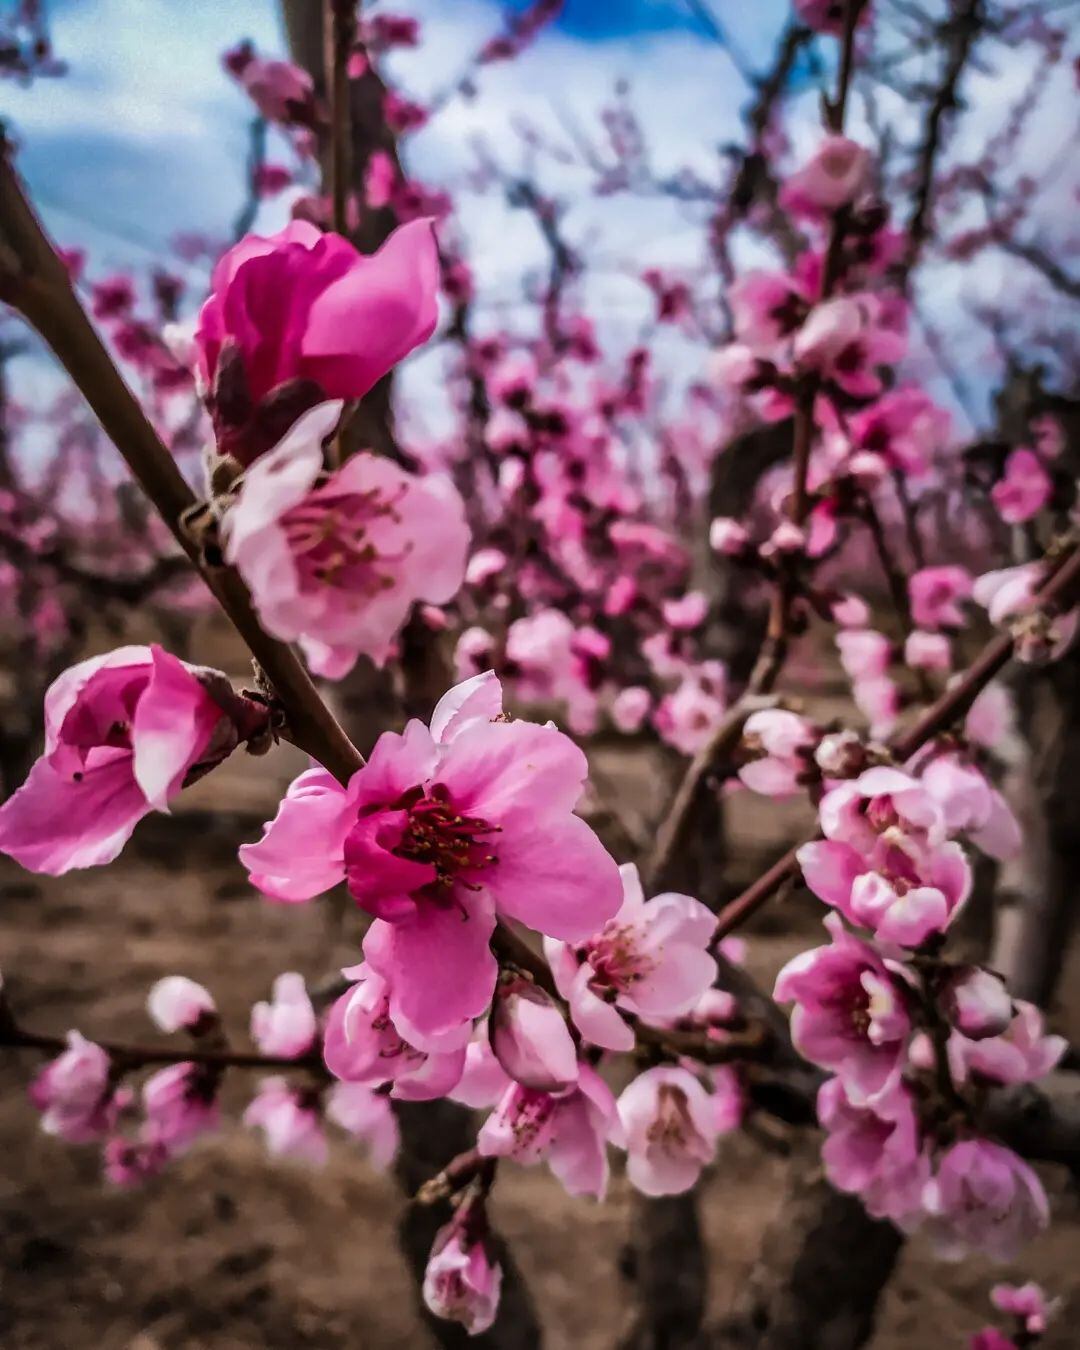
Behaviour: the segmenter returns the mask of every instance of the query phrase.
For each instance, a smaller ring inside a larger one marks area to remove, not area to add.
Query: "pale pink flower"
[[[102,1137],[115,1123],[118,1107],[110,1086],[110,1058],[101,1047],[85,1039],[79,1032],[72,1030],[67,1035],[67,1049],[38,1072],[29,1089],[30,1100],[41,1113],[41,1127],[46,1133],[57,1136],[70,1143],[91,1142]]]
[[[841,629],[866,629],[870,621],[870,610],[865,600],[851,593],[840,594],[831,604],[830,609],[832,619]]]
[[[955,1032],[950,1039],[949,1050],[954,1077],[960,1082],[972,1075],[995,1083],[1012,1084],[1035,1081],[1049,1074],[1061,1059],[1069,1045],[1062,1036],[1045,1034],[1042,1014],[1034,1005],[1016,999],[1014,1016],[1005,1031],[998,1035],[972,1041]]]
[[[838,1074],[853,1102],[862,1105],[895,1088],[900,1078],[911,1025],[900,989],[876,950],[845,931],[838,915],[829,915],[824,921],[832,939],[831,944],[797,955],[779,972],[773,995],[779,1002],[795,1001],[791,1022],[793,1044],[805,1058]]]
[[[212,996],[203,986],[185,976],[173,975],[158,980],[148,993],[147,1009],[151,1018],[162,1031],[173,1033],[183,1028],[194,1032],[206,1025],[217,1021],[216,1005]]]
[[[665,695],[654,712],[653,721],[656,729],[663,739],[684,755],[694,755],[707,740],[726,709],[724,700],[698,676],[688,673],[673,692]]]
[[[618,1098],[618,1111],[626,1141],[628,1178],[637,1189],[649,1196],[676,1194],[693,1188],[705,1166],[713,1159],[718,1132],[718,1119],[711,1106],[710,1097],[694,1074],[678,1066],[659,1066],[640,1073]]]
[[[728,291],[728,301],[731,308],[735,332],[740,344],[755,355],[770,355],[778,345],[797,331],[810,310],[810,300],[804,287],[794,278],[784,273],[752,271],[742,276]]]
[[[465,1052],[464,1068],[459,1083],[447,1094],[451,1100],[474,1109],[490,1108],[500,1100],[512,1085],[512,1081],[503,1069],[491,1048],[487,1022],[480,1022],[477,1026]]]
[[[1012,810],[1000,792],[989,783],[984,773],[974,764],[962,761],[956,754],[937,755],[922,771],[920,780],[943,809],[946,828],[950,834],[963,833],[988,856],[1003,860],[1017,855],[1022,845],[1021,828]]]
[[[981,1138],[955,1143],[939,1161],[936,1177],[928,1184],[923,1198],[929,1218],[928,1231],[943,1256],[956,1259],[972,1252],[983,1252],[1001,1261],[1013,1260],[1021,1248],[1047,1226],[1049,1219],[1048,1202],[1041,1183],[1028,1164],[1009,1149]]]
[[[822,1148],[822,1159],[830,1184],[843,1191],[858,1194],[870,1215],[903,1224],[913,1222],[921,1208],[922,1194],[930,1178],[930,1159],[922,1145],[917,1117],[909,1094],[902,1084],[880,1096],[872,1105],[853,1102],[840,1078],[831,1078],[821,1087],[817,1100],[818,1119],[828,1135]]]
[[[994,625],[1011,627],[1018,630],[1017,658],[1023,661],[1038,662],[1057,659],[1068,648],[1076,634],[1079,611],[1076,607],[1063,614],[1046,615],[1045,623],[1032,623],[1029,627],[1015,622],[1039,609],[1039,591],[1046,578],[1045,568],[1036,562],[992,571],[977,578],[974,584],[974,599],[986,609],[990,620]]]
[[[964,723],[964,733],[973,744],[1002,753],[1015,744],[1017,739],[1015,706],[1010,691],[999,681],[993,681],[982,691],[971,705]]]
[[[944,634],[917,629],[909,633],[905,641],[904,650],[904,660],[910,667],[927,671],[946,672],[951,668],[951,648],[950,639]]]
[[[606,1146],[609,1137],[616,1145],[622,1137],[614,1095],[597,1073],[586,1064],[580,1064],[578,1084],[560,1095],[541,1093],[513,1083],[483,1125],[476,1140],[479,1151],[484,1157],[507,1156],[526,1166],[545,1160],[570,1195],[590,1195],[602,1200],[607,1187],[609,1173]]]
[[[53,875],[114,860],[140,820],[153,809],[163,810],[189,777],[223,759],[254,726],[255,714],[247,715],[245,702],[228,691],[228,712],[209,691],[208,684],[223,698],[224,677],[188,666],[155,646],[128,646],[77,664],[53,681],[44,699],[45,747],[24,785],[0,807],[0,849],[30,870]]]
[[[785,519],[779,522],[760,550],[762,557],[771,558],[777,555],[789,555],[806,551],[808,541],[806,531],[792,521]]]
[[[886,674],[891,663],[893,652],[893,645],[884,634],[871,629],[845,629],[835,635],[835,642],[839,653],[841,664],[851,681],[866,681]]]
[[[730,343],[710,354],[707,365],[707,375],[711,382],[723,389],[739,391],[756,380],[762,369],[762,362],[750,347],[742,343]]]
[[[664,600],[661,607],[664,622],[670,627],[677,630],[691,630],[698,627],[707,616],[709,605],[707,596],[699,591],[690,591],[677,598]]]
[[[470,558],[466,569],[465,580],[469,585],[478,586],[503,574],[508,564],[507,556],[501,549],[490,547],[477,550]]]
[[[162,1068],[147,1079],[142,1086],[142,1103],[148,1128],[148,1137],[158,1139],[171,1155],[184,1151],[202,1134],[216,1128],[218,1121],[218,1108],[216,1100],[217,1080],[213,1073],[197,1063],[185,1062]]]
[[[1014,1005],[1007,988],[1001,978],[990,971],[979,967],[966,967],[953,972],[945,988],[942,1005],[951,1022],[964,1037],[973,1041],[1000,1036],[1007,1031],[1014,1018]]]
[[[490,1042],[494,1055],[507,1075],[522,1086],[544,1092],[555,1093],[570,1087],[578,1078],[577,1050],[562,1014],[548,995],[530,980],[511,975],[499,978],[489,1020]]]
[[[691,1010],[716,977],[716,962],[706,951],[715,927],[715,916],[695,898],[672,893],[661,894],[646,902],[636,866],[627,863],[619,869],[624,893],[620,909],[598,933],[574,944],[545,939],[545,952],[560,993],[568,1002],[575,1025],[589,1042],[607,1049],[626,1051],[634,1046],[634,1034],[623,1013],[650,1020],[676,1017]]]
[[[324,1104],[325,1118],[365,1145],[369,1162],[378,1170],[385,1170],[393,1161],[400,1145],[400,1132],[392,1104],[386,1096],[358,1083],[337,1082],[325,1094]]]
[[[498,1308],[503,1270],[489,1250],[486,1220],[481,1207],[472,1201],[467,1201],[458,1208],[450,1222],[437,1232],[425,1271],[422,1292],[425,1305],[435,1316],[460,1323],[471,1336],[481,1334],[493,1326]]]
[[[801,369],[816,372],[853,397],[870,398],[879,393],[883,386],[876,368],[898,361],[906,352],[906,339],[887,323],[888,316],[875,296],[863,295],[859,297],[844,296],[822,302],[814,308],[796,336],[793,345],[794,358]]]
[[[710,547],[716,552],[722,555],[734,557],[746,552],[750,545],[750,539],[745,527],[730,517],[717,517],[711,522],[709,534]]]
[[[1019,524],[1031,519],[1048,503],[1053,491],[1053,482],[1036,454],[1031,449],[1021,448],[1013,451],[1007,458],[1003,477],[991,488],[991,497],[1003,521],[1009,524]]]
[[[812,759],[812,750],[818,739],[818,733],[813,724],[797,714],[781,709],[766,709],[752,713],[744,725],[742,744],[746,751],[756,756],[739,767],[738,776],[745,786],[764,795],[779,797],[799,792]]]
[[[924,568],[913,573],[908,582],[912,616],[916,624],[924,628],[952,627],[963,628],[966,619],[959,602],[971,598],[973,585],[970,573],[963,567],[950,565]]]
[[[497,916],[520,921],[547,935],[574,942],[590,935],[618,910],[621,896],[618,869],[589,826],[572,814],[588,771],[584,754],[554,726],[502,719],[501,683],[490,671],[454,688],[439,701],[429,729],[412,720],[402,735],[383,733],[368,761],[344,788],[320,769],[300,776],[259,843],[241,848],[241,859],[259,890],[279,900],[307,900],[346,878],[355,900],[375,918],[363,942],[367,964],[390,985],[390,1016],[415,1045],[417,1035],[438,1036],[481,1014],[490,1001],[498,968],[489,946]]]
[[[302,975],[295,972],[285,972],[274,978],[271,1002],[258,1002],[252,1007],[250,1025],[251,1038],[264,1055],[300,1058],[313,1048],[317,1032],[317,1019]]]
[[[856,706],[868,722],[870,736],[875,739],[887,737],[895,727],[900,711],[900,692],[896,682],[886,675],[854,680],[852,687],[852,697]]]
[[[328,1069],[338,1078],[372,1087],[392,1084],[391,1096],[406,1100],[428,1100],[444,1096],[457,1085],[462,1075],[471,1028],[468,1022],[439,1038],[425,1038],[425,1050],[409,1043],[390,1016],[390,984],[363,963],[342,972],[357,984],[331,1006],[324,1033],[323,1056]]]
[[[640,730],[651,707],[652,697],[648,689],[641,686],[631,686],[619,691],[612,702],[611,709],[612,722],[619,731],[625,734],[633,734]]]
[[[398,228],[374,256],[360,255],[347,240],[304,221],[294,221],[273,237],[247,236],[220,258],[212,274],[210,295],[201,310],[195,336],[201,376],[220,449],[246,464],[277,443],[301,413],[327,399],[359,399],[402,358],[430,337],[437,320],[438,257],[430,220],[418,219]]]
[[[842,135],[826,135],[808,163],[788,178],[781,189],[780,202],[785,209],[797,215],[815,217],[832,212],[862,196],[869,189],[872,163],[870,153],[862,146]]]
[[[295,1087],[279,1076],[261,1079],[258,1091],[244,1112],[244,1125],[262,1130],[267,1151],[274,1157],[290,1157],[309,1164],[320,1166],[325,1163],[328,1150],[316,1091]]]
[[[1029,1282],[1019,1286],[998,1283],[991,1290],[991,1301],[999,1311],[1017,1318],[1029,1335],[1038,1336],[1045,1332],[1050,1320],[1057,1310],[1060,1300],[1048,1300],[1043,1290],[1035,1283]]]
[[[887,766],[875,766],[864,771],[855,780],[838,785],[826,794],[819,806],[821,829],[827,839],[846,843],[867,855],[872,854],[882,840],[902,842],[897,834],[933,845],[941,843],[946,837],[945,815],[942,806],[926,785],[905,771]]]
[[[335,400],[308,411],[273,450],[261,456],[244,474],[236,497],[220,523],[225,556],[247,582],[264,628],[283,641],[299,641],[315,672],[329,678],[343,677],[362,653],[382,664],[414,601],[447,603],[462,585],[470,536],[462,502],[451,482],[437,475],[415,477],[383,457],[361,451],[328,476],[323,473],[322,443],[338,423],[343,405]]]

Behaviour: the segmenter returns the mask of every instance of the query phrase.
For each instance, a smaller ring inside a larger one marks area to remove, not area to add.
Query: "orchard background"
[[[0,6],[4,163],[0,192],[0,842],[4,1183],[2,1333],[12,1347],[563,1345],[606,1347],[1067,1347],[1074,1339],[1080,1110],[1075,949],[1080,701],[1075,647],[1077,438],[1076,7],[1058,0],[850,0],[401,4],[262,0],[233,5],[19,1]],[[453,766],[456,737],[549,755],[573,778],[573,739],[588,758],[574,825],[564,786],[515,785],[519,805]],[[255,843],[293,780],[314,761],[345,780],[366,755],[344,837],[320,813]],[[432,723],[446,785],[371,787],[409,717]],[[151,734],[185,742],[158,792],[148,787],[137,704],[150,668],[163,686]],[[51,716],[44,691],[73,664],[128,646]],[[417,912],[454,917],[430,948],[393,946]],[[616,864],[637,864],[650,918],[618,908]],[[438,701],[468,680],[474,721],[456,729]],[[542,902],[505,879],[516,848]],[[64,1046],[69,1027],[105,1051]],[[386,986],[383,1021],[364,1000]]]

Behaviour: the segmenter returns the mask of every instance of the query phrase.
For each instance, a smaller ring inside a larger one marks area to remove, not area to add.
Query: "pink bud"
[[[489,1253],[486,1238],[486,1223],[481,1205],[475,1201],[460,1206],[453,1218],[436,1236],[428,1262],[423,1283],[423,1298],[427,1307],[435,1316],[461,1323],[471,1335],[477,1335],[489,1329],[494,1322],[498,1307],[502,1275],[501,1267]]]
[[[709,538],[710,546],[716,552],[726,556],[737,556],[749,547],[749,536],[745,528],[733,518],[725,517],[716,517],[710,525]]]
[[[493,1052],[506,1073],[523,1086],[537,1091],[558,1092],[577,1081],[578,1069],[576,1050],[563,1017],[548,995],[524,978],[510,977],[497,987],[490,1020],[490,1035]]]
[[[1003,981],[988,970],[977,967],[969,967],[956,972],[952,977],[945,993],[945,1006],[951,1021],[963,1035],[974,1041],[1003,1034],[1011,1024],[1013,1017],[1013,1002]]]
[[[951,661],[951,651],[949,639],[946,635],[917,629],[910,633],[905,641],[904,654],[906,663],[913,668],[931,671],[946,671],[950,669]]]
[[[252,1038],[263,1054],[274,1056],[300,1057],[312,1047],[316,1035],[317,1025],[316,1017],[302,976],[294,972],[285,972],[274,980],[272,1001],[256,1003],[252,1009],[250,1030]]]
[[[625,734],[632,734],[639,730],[649,710],[651,703],[651,696],[648,690],[641,686],[632,686],[620,691],[612,703],[611,712],[612,720],[619,731]]]
[[[217,1020],[216,1007],[212,996],[203,986],[185,976],[171,975],[158,980],[148,993],[147,1006],[150,1017],[163,1032],[173,1033],[181,1029],[205,1031],[208,1024]]]

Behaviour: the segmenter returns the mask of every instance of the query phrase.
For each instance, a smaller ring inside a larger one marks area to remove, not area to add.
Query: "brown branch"
[[[357,0],[324,0],[323,28],[324,44],[325,83],[330,103],[330,131],[329,174],[333,229],[341,235],[348,235],[347,209],[351,178],[352,124],[349,91],[348,62],[356,31]]]

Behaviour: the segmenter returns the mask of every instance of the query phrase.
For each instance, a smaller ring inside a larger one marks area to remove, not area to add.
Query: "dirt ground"
[[[73,1148],[41,1134],[24,1092],[37,1058],[25,1052],[0,1062],[0,1345],[5,1350],[301,1350],[420,1350],[429,1343],[393,1233],[402,1201],[392,1180],[371,1170],[356,1147],[342,1140],[323,1172],[270,1162],[248,1132],[231,1123],[138,1195],[110,1190],[101,1181],[95,1150]],[[131,1038],[149,1029],[142,1008],[148,986],[164,972],[183,972],[209,986],[240,1042],[252,1001],[265,995],[274,973],[292,967],[314,978],[355,957],[355,932],[322,905],[273,907],[252,894],[235,859],[235,844],[258,833],[249,811],[265,808],[236,795],[245,819],[212,806],[216,789],[195,789],[180,815],[147,820],[118,865],[54,881],[29,877],[3,859],[0,869],[0,964],[20,1019],[35,1029]],[[604,1206],[568,1199],[546,1172],[506,1168],[497,1188],[496,1213],[543,1311],[548,1350],[612,1350],[626,1305],[617,1265],[627,1216],[627,1191],[620,1176]],[[968,1334],[987,1322],[989,1284],[996,1278],[1036,1275],[1069,1305],[1046,1350],[1078,1346],[1080,1208],[1062,1173],[1045,1173],[1055,1212],[1054,1228],[1026,1254],[1023,1266],[1001,1272],[979,1262],[942,1266],[917,1241],[910,1244],[885,1299],[872,1350],[964,1350]],[[703,1208],[711,1256],[711,1312],[721,1316],[753,1261],[760,1234],[781,1203],[786,1162],[744,1136],[726,1141],[704,1188]],[[753,966],[765,976],[816,932],[816,915],[789,907],[770,916],[753,944]],[[268,799],[290,767],[270,760],[244,790]],[[1075,959],[1058,1021],[1075,1036],[1080,1030]],[[782,835],[791,822],[744,817],[735,833]],[[228,1097],[234,1109],[244,1103],[243,1083],[233,1081]]]

